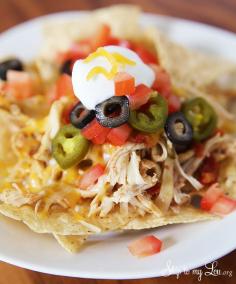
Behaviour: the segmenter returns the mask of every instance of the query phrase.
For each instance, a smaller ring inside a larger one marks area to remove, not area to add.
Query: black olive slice
[[[175,112],[170,115],[167,119],[165,126],[165,131],[168,138],[174,145],[175,148],[177,152],[182,152],[186,150],[189,146],[191,143],[193,139],[193,131],[192,127],[185,117],[183,113],[181,112]]]
[[[24,68],[23,65],[22,61],[16,58],[12,58],[12,59],[7,60],[0,63],[0,79],[1,79],[5,81],[7,78],[6,79],[7,71],[10,70],[23,71]]]
[[[190,202],[192,206],[196,208],[200,208],[201,206],[202,195],[201,197],[199,194],[195,194],[191,196],[191,200]]]
[[[83,128],[95,118],[95,111],[86,109],[82,104],[83,103],[79,103],[75,105],[70,114],[70,121],[73,126],[77,128],[81,129]]]
[[[72,73],[72,60],[68,59],[70,60],[66,60],[62,65],[60,69],[60,73],[65,74],[63,73],[70,75],[71,77]]]
[[[99,123],[103,126],[109,128],[115,128],[127,122],[129,118],[129,102],[127,97],[125,96],[114,96],[110,98],[101,103],[96,105],[95,108],[96,117]]]

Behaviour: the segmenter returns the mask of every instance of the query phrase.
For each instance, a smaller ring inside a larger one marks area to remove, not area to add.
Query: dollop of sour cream
[[[102,67],[109,72],[112,68],[111,64],[108,59],[104,56],[97,56],[87,63],[86,59],[82,60],[77,60],[73,66],[72,75],[72,79],[73,89],[76,96],[87,109],[95,109],[96,105],[106,100],[115,95],[115,85],[113,79],[109,79],[103,74],[99,73],[92,77],[93,78],[88,79],[88,75],[91,70],[96,67]],[[140,84],[144,84],[149,87],[151,87],[155,79],[155,74],[153,70],[149,66],[145,64],[137,54],[131,50],[127,48],[116,46],[104,46],[104,50],[110,53],[117,53],[130,60],[136,64],[118,64],[118,72],[125,72],[129,74],[134,77],[135,81],[135,86]]]

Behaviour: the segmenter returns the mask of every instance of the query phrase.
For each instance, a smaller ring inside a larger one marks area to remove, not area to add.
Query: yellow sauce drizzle
[[[118,53],[112,53],[112,55],[118,63],[125,65],[129,65],[134,66],[137,64],[133,61]]]
[[[104,67],[98,66],[95,67],[91,69],[87,76],[87,80],[89,80],[95,76],[99,74],[103,74],[108,80],[112,79],[116,74],[118,71],[118,64],[122,64],[123,66],[128,65],[135,65],[137,64],[133,61],[118,53],[110,53],[103,48],[98,48],[97,51],[89,55],[84,61],[85,63],[89,63],[90,62],[94,59],[98,57],[104,57],[108,60],[112,67],[111,67],[110,71],[107,71]]]

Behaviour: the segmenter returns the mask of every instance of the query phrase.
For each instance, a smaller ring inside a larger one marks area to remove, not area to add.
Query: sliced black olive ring
[[[189,146],[191,143],[193,139],[193,131],[192,127],[185,117],[183,113],[181,112],[176,112],[168,116],[166,123],[165,124],[165,131],[168,138],[173,144],[177,152],[182,152],[186,150]]]
[[[22,71],[23,71],[24,67],[23,68],[23,64],[19,59],[13,58],[8,60],[7,60],[0,63],[0,79],[4,80],[4,82],[7,78],[6,79],[7,73],[7,71],[11,70]]]
[[[73,126],[77,128],[81,129],[83,128],[95,118],[95,111],[86,109],[82,104],[83,103],[77,103],[70,113],[70,121]]]
[[[127,97],[125,96],[114,96],[97,105],[95,107],[96,118],[101,125],[108,128],[115,128],[127,122],[129,118],[129,102]]]

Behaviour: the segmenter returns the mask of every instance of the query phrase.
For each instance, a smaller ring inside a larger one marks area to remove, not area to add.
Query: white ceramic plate
[[[91,278],[123,279],[153,277],[174,274],[197,267],[214,260],[228,253],[236,248],[236,232],[234,228],[236,220],[236,212],[219,221],[204,222],[192,224],[173,225],[147,231],[133,232],[129,233],[104,235],[90,241],[90,245],[85,247],[79,254],[72,255],[63,250],[51,236],[35,234],[22,224],[3,217],[0,218],[0,260],[29,269],[53,274],[78,277]],[[188,46],[225,57],[236,62],[236,38],[234,34],[202,24],[177,19],[146,14],[142,18],[142,25],[156,25],[167,33],[171,38]],[[32,58],[37,52],[42,40],[41,29],[44,19],[72,18],[81,16],[81,12],[67,12],[65,13],[55,14],[33,20],[22,24],[0,35],[0,57],[5,55],[14,54],[26,59]],[[135,258],[128,253],[127,245],[136,238],[147,234],[154,234],[164,241],[164,248],[161,253],[141,260]]]

